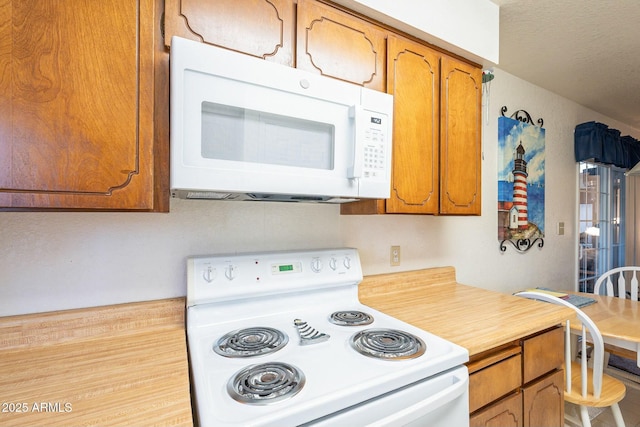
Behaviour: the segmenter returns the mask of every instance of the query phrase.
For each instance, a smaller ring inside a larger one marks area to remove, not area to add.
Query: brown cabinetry
[[[481,69],[434,50],[425,45],[391,33],[388,38],[387,76],[387,91],[394,95],[393,154],[393,167],[390,199],[382,201],[363,201],[342,205],[341,212],[346,214],[400,213],[423,214],[481,215]]]
[[[553,372],[539,380],[527,385],[523,389],[523,427],[554,426],[562,427],[564,423],[564,370],[553,371]]]
[[[472,413],[483,407],[516,390],[522,383],[522,375],[521,371],[522,363],[521,350],[519,346],[513,345],[488,356],[470,363],[468,367],[470,372],[469,382],[471,391],[469,401],[469,411]]]
[[[388,77],[387,84],[388,92],[394,94],[393,157],[391,196],[385,203],[384,211],[388,213],[437,213],[439,204],[439,108],[440,88],[439,84],[440,66],[440,55],[428,47],[391,34],[388,40]]]
[[[387,33],[381,28],[359,18],[313,0],[298,0],[296,67],[380,91],[385,91],[386,65],[386,41]]]
[[[562,367],[564,350],[563,331],[560,326],[535,335],[526,337],[509,345],[475,356],[468,364],[470,376],[470,426],[514,426],[523,427],[546,426],[564,426],[564,379]]]
[[[440,157],[440,214],[481,215],[481,120],[482,70],[444,55],[441,60]]]
[[[165,0],[165,43],[169,47],[173,35],[226,48],[290,66],[294,66],[295,20],[295,0],[218,0],[214,1],[192,0]]]
[[[26,0],[0,2],[0,161],[0,209],[103,209],[126,210],[168,210],[168,179],[166,154],[168,109],[164,100],[168,97],[167,65],[162,50],[156,51],[161,44],[160,27],[161,3],[153,0],[117,0],[73,2]]]
[[[523,373],[523,379],[526,384],[564,364],[564,338],[563,329],[559,327],[542,334],[536,335],[522,340],[522,346],[524,358]]]
[[[470,417],[470,426],[485,427],[522,427],[522,401],[520,393],[516,393],[504,398],[499,402],[475,414]]]

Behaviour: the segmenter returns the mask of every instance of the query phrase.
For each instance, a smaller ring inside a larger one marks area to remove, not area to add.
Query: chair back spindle
[[[596,294],[600,294],[603,287],[604,289],[604,295],[611,296],[618,296],[619,298],[626,299],[628,291],[631,299],[637,301],[639,293],[639,287],[638,272],[640,272],[640,266],[625,266],[611,269],[600,276],[595,283],[593,292]],[[629,285],[627,288],[627,279],[629,272],[631,275]],[[615,278],[616,274],[618,276],[616,281]]]
[[[567,360],[571,360],[572,358],[571,346],[567,344],[571,342],[570,320],[567,320],[565,326],[565,385],[565,389],[567,393],[571,393],[572,389],[572,364],[567,362]]]

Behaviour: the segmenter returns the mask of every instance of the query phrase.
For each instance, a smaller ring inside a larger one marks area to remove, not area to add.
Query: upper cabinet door
[[[386,32],[373,24],[312,0],[298,0],[296,67],[380,91],[385,91],[386,67]]]
[[[386,202],[386,213],[424,213],[437,214],[439,206],[439,71],[440,54],[425,46],[397,36],[390,35],[388,41],[388,90],[394,97],[393,152],[393,167],[391,196]]]
[[[166,0],[165,13],[165,44],[169,46],[174,35],[222,47],[290,66],[294,65],[293,52],[295,33],[295,7],[293,0],[217,0],[213,1],[191,0]]]
[[[440,209],[441,214],[468,215],[481,215],[481,164],[482,160],[481,129],[482,70],[444,55],[441,63],[441,92],[442,96],[440,125],[441,133],[441,143],[440,166],[441,170]]]
[[[55,1],[31,0],[0,1],[0,208],[111,209],[154,210],[154,34],[154,24],[159,29],[159,20],[153,0]]]

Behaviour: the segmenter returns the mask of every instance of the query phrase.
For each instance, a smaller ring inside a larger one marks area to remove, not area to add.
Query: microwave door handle
[[[354,146],[353,165],[349,167],[347,172],[348,178],[352,179],[361,178],[364,162],[364,131],[363,120],[364,110],[362,106],[358,105],[352,105],[349,110],[349,118],[353,121],[354,131]]]

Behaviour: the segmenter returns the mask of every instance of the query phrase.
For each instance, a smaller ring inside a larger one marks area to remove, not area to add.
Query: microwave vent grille
[[[224,200],[229,198],[233,195],[230,193],[225,193],[206,191],[189,191],[186,196],[187,199],[195,199],[218,200]]]

